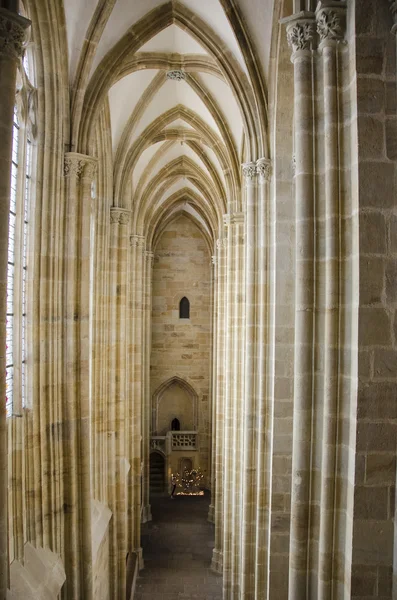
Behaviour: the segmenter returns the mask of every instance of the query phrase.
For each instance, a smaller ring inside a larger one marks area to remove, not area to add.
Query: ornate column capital
[[[4,8],[0,8],[0,54],[12,59],[18,60],[22,54],[23,47],[24,41],[25,43],[26,30],[31,24],[29,20]]]
[[[293,62],[297,59],[310,58],[316,39],[316,22],[314,13],[305,11],[303,11],[281,20],[281,22],[286,24],[287,37],[288,45],[292,51],[291,60]]]
[[[134,234],[130,236],[130,246],[133,247],[138,248],[136,247],[144,248],[145,244],[146,241],[145,236]]]
[[[391,10],[394,22],[394,24],[391,30],[392,33],[395,34],[397,33],[397,0],[389,0],[390,7],[390,11]]]
[[[251,186],[255,184],[257,173],[256,167],[256,163],[254,162],[248,162],[242,164],[242,168],[243,174],[245,181],[246,186]]]
[[[149,267],[152,267],[154,259],[154,252],[149,250],[145,251],[145,255],[147,262],[148,260]]]
[[[227,239],[225,238],[220,238],[216,240],[216,246],[218,250],[218,251],[225,250],[227,246]]]
[[[329,44],[335,45],[336,43],[344,41],[346,26],[346,13],[347,9],[345,0],[321,0],[316,9],[317,32],[320,38],[320,49]]]
[[[218,262],[218,258],[217,255],[212,255],[211,258],[211,262],[214,267],[217,266]]]
[[[122,208],[116,207],[111,207],[110,210],[110,220],[111,224],[113,224],[117,223],[121,225],[125,225],[129,223],[130,217],[130,210]]]
[[[256,168],[259,178],[260,183],[264,183],[271,180],[272,172],[272,164],[270,159],[266,158],[259,158],[256,163]]]
[[[95,178],[97,166],[97,159],[90,156],[72,152],[66,152],[64,158],[64,177],[86,178],[92,180]]]
[[[243,212],[236,212],[234,213],[228,213],[223,216],[224,223],[225,227],[231,226],[234,225],[244,225],[245,220],[245,216]]]

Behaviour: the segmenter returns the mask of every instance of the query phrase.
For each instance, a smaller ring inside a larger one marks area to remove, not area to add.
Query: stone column
[[[145,255],[144,299],[143,332],[143,347],[144,351],[143,362],[143,380],[144,382],[142,400],[142,451],[143,473],[143,492],[142,523],[152,520],[150,501],[150,441],[151,419],[150,369],[151,343],[151,324],[152,290],[152,280],[154,253],[146,250]]]
[[[231,371],[230,416],[231,438],[229,463],[230,467],[230,495],[229,502],[231,506],[230,513],[229,535],[230,539],[230,563],[227,567],[227,581],[224,573],[224,586],[229,598],[239,598],[240,579],[241,525],[241,515],[242,463],[242,424],[241,403],[244,393],[244,363],[243,356],[244,334],[244,242],[245,218],[243,212],[236,212],[226,216],[225,224],[233,239],[232,254],[232,269],[233,281],[232,292],[230,300],[231,304],[230,325],[232,332]]]
[[[8,251],[8,232],[11,174],[13,116],[15,100],[17,64],[22,52],[22,46],[26,30],[30,23],[27,19],[21,17],[15,12],[0,7],[0,123],[1,139],[0,168],[0,273],[0,341],[2,349],[0,353],[0,394],[2,399],[0,411],[0,598],[5,600],[8,576],[7,519],[7,489],[8,485],[7,464],[8,460],[5,394],[5,363],[7,271]]]
[[[231,598],[233,572],[232,557],[236,523],[233,518],[234,512],[235,491],[234,484],[235,453],[237,449],[235,445],[234,416],[237,373],[240,368],[236,361],[237,352],[236,343],[238,314],[236,314],[237,298],[240,291],[237,273],[238,258],[236,251],[238,240],[241,235],[240,229],[244,222],[244,215],[240,213],[229,213],[224,216],[224,223],[227,234],[226,279],[226,325],[225,348],[225,378],[226,376],[224,403],[224,434],[223,471],[224,475],[223,488],[223,577],[224,593],[226,597]]]
[[[243,433],[242,488],[244,492],[242,499],[242,520],[240,570],[240,593],[245,598],[254,598],[255,550],[256,541],[255,520],[255,499],[257,466],[256,462],[257,434],[256,428],[257,416],[257,384],[256,380],[257,340],[257,314],[256,310],[257,290],[257,208],[257,174],[255,162],[242,164],[246,196],[245,259],[245,300],[246,308],[245,315],[244,400],[242,409]]]
[[[224,444],[223,436],[224,432],[224,396],[225,374],[225,330],[226,276],[226,238],[219,238],[217,242],[218,276],[217,289],[218,304],[217,325],[216,331],[217,341],[217,365],[216,396],[216,430],[215,453],[215,543],[211,566],[212,570],[219,573],[223,573],[223,476]]]
[[[313,383],[313,348],[315,293],[314,232],[314,180],[313,165],[314,161],[313,140],[313,58],[312,47],[315,31],[315,21],[313,13],[300,13],[286,20],[288,42],[292,52],[291,59],[294,65],[294,111],[296,168],[295,181],[296,227],[295,335],[294,378],[294,408],[291,507],[290,563],[289,574],[289,600],[299,600],[308,596],[308,577],[307,570],[310,535],[311,439]]]
[[[111,381],[109,399],[110,431],[112,442],[112,451],[110,455],[111,489],[109,496],[109,505],[113,514],[112,521],[110,527],[112,542],[111,551],[111,570],[112,597],[122,599],[125,595],[127,539],[127,487],[129,463],[126,457],[125,435],[126,421],[126,360],[127,352],[126,313],[128,264],[128,227],[130,216],[130,211],[119,207],[111,207],[110,212],[111,229],[110,234],[110,291],[111,307],[110,322],[111,326],[110,337],[110,360],[112,377]]]
[[[257,290],[256,340],[257,348],[256,378],[257,384],[257,420],[256,424],[257,432],[257,475],[255,508],[256,532],[255,585],[255,598],[267,598],[268,592],[268,575],[269,567],[270,501],[273,421],[273,383],[274,361],[273,357],[274,347],[271,324],[271,298],[270,281],[272,256],[270,194],[270,183],[272,171],[270,159],[262,158],[255,163],[258,176],[258,205],[256,225],[257,233],[257,258],[256,262],[257,274],[256,286]]]
[[[135,234],[130,237],[131,254],[130,285],[129,296],[130,300],[129,313],[131,320],[130,332],[131,346],[129,354],[129,410],[128,425],[129,429],[128,444],[129,448],[128,452],[129,460],[131,465],[130,480],[128,487],[128,515],[129,549],[138,554],[140,568],[143,568],[142,550],[140,546],[141,515],[142,499],[141,467],[142,445],[142,407],[143,385],[142,375],[143,353],[144,278],[145,262],[145,236]]]
[[[217,352],[217,327],[218,299],[217,289],[218,281],[218,257],[216,253],[212,257],[212,304],[213,308],[212,321],[212,337],[213,341],[212,348],[212,366],[211,389],[211,461],[210,465],[211,473],[211,500],[209,508],[208,517],[209,522],[215,523],[215,475],[216,463],[215,459],[216,455],[216,431],[217,427],[216,420],[216,394],[217,368],[217,363],[218,359]]]
[[[68,597],[76,600],[82,596],[88,600],[92,597],[91,481],[90,470],[91,449],[90,444],[90,405],[89,372],[90,353],[89,342],[90,282],[90,264],[91,196],[91,185],[96,169],[96,160],[88,156],[75,153],[65,153],[66,204],[65,281],[66,292],[65,297],[65,381],[70,382],[66,389],[66,396],[64,406],[64,420],[70,432],[70,436],[65,440],[65,503],[69,509],[66,518],[65,534],[69,539],[65,542],[66,554],[65,561],[68,583]]]
[[[345,1],[321,0],[316,9],[317,29],[320,37],[319,52],[321,56],[324,95],[323,99],[324,113],[324,203],[323,212],[325,225],[323,234],[325,244],[318,278],[323,280],[323,316],[324,322],[323,341],[323,425],[322,429],[320,519],[318,569],[318,600],[330,600],[335,597],[333,587],[337,579],[337,570],[338,564],[336,542],[338,515],[338,507],[336,503],[339,402],[339,368],[340,274],[340,243],[341,235],[339,223],[340,217],[339,142],[338,69],[338,46],[343,39],[346,7]]]

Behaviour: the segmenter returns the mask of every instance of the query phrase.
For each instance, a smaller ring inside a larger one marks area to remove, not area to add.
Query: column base
[[[215,508],[213,504],[210,504],[208,514],[207,520],[211,523],[215,523]]]
[[[144,506],[143,505],[141,516],[141,523],[143,524],[152,521],[151,507],[149,503],[148,505]]]
[[[220,551],[214,548],[213,553],[211,565],[211,570],[216,573],[222,575],[223,573],[223,553]]]

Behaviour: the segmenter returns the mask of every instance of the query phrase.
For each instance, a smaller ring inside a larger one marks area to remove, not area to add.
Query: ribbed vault
[[[203,10],[193,13],[189,2],[149,3],[146,15],[142,3],[129,7],[121,0],[107,3],[91,3],[92,15],[88,17],[88,6],[81,15],[86,24],[85,41],[81,40],[82,24],[75,25],[69,34],[72,86],[71,148],[84,153],[96,155],[96,132],[102,110],[107,110],[110,119],[113,160],[113,205],[132,211],[132,231],[140,235],[146,235],[153,219],[166,218],[187,203],[205,223],[212,243],[219,235],[223,215],[231,205],[234,210],[241,210],[241,162],[267,155],[266,130],[266,103],[263,78],[258,79],[259,67],[256,62],[241,19],[232,3],[211,2],[211,14],[204,20]],[[80,55],[77,61],[77,49],[80,45]]]

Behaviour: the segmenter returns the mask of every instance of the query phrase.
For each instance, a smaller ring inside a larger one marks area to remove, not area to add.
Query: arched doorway
[[[150,495],[159,495],[164,494],[165,490],[165,457],[160,453],[155,451],[150,454]]]

